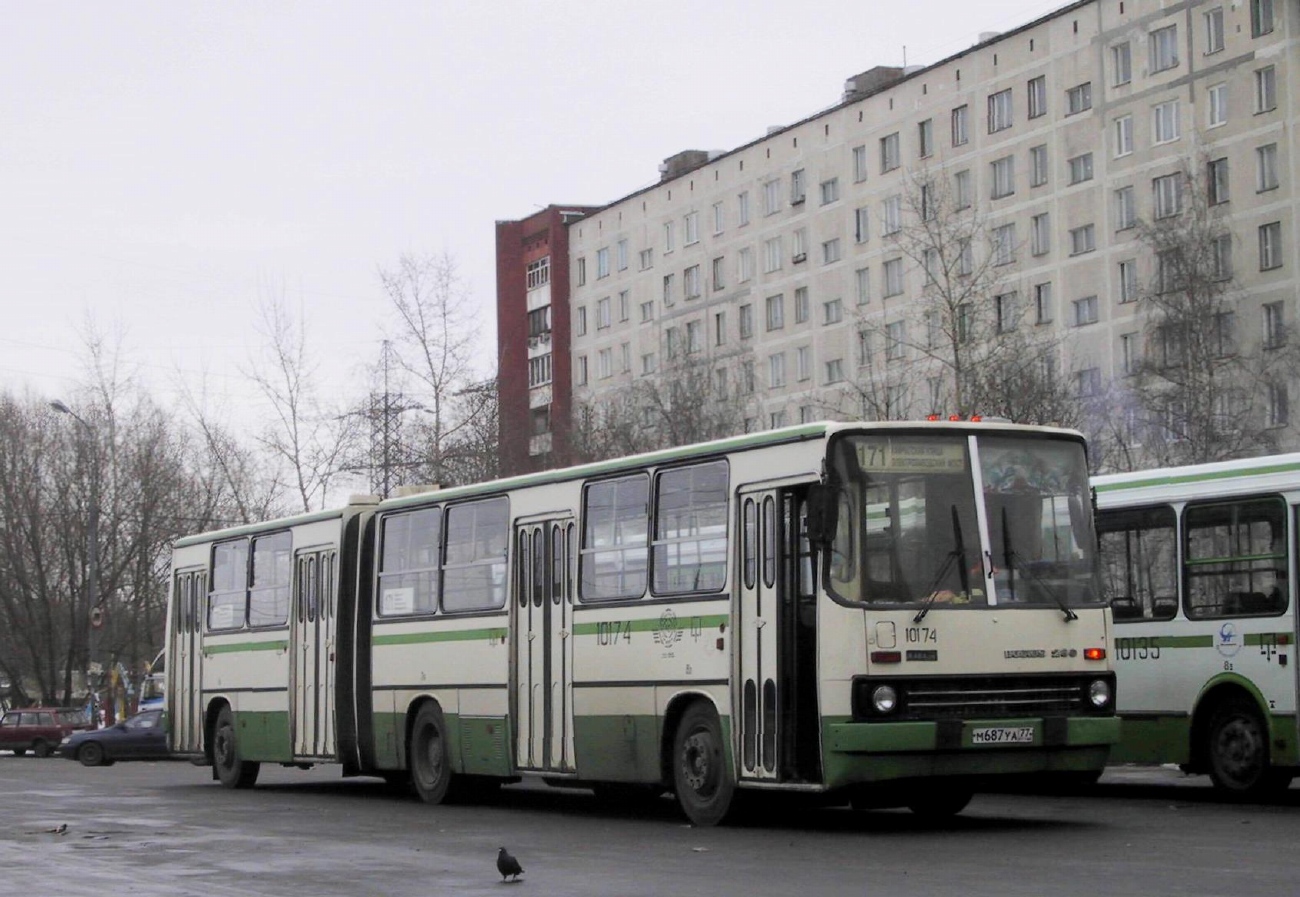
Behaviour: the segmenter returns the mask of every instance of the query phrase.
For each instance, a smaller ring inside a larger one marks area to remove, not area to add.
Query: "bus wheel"
[[[260,764],[243,760],[239,757],[235,728],[233,724],[233,716],[229,707],[224,707],[219,714],[214,731],[213,748],[213,756],[217,777],[225,787],[238,789],[251,788],[255,783],[260,770]]]
[[[77,754],[77,758],[83,766],[92,767],[102,765],[104,761],[104,751],[101,745],[96,742],[88,742],[79,749]]]
[[[906,805],[914,814],[925,819],[937,820],[955,816],[967,807],[973,797],[973,790],[968,786],[956,784],[947,784],[936,781],[930,784],[920,786],[923,790],[909,797]]]
[[[446,723],[442,711],[435,704],[429,703],[419,709],[412,729],[409,754],[410,758],[411,778],[417,794],[425,803],[438,804],[445,800],[452,780]]]
[[[1242,699],[1232,699],[1219,707],[1211,721],[1207,749],[1210,776],[1215,786],[1227,794],[1239,797],[1257,797],[1289,784],[1290,773],[1270,768],[1266,724],[1253,703]]]
[[[717,714],[706,703],[696,702],[687,709],[678,726],[674,744],[673,764],[674,786],[678,802],[688,819],[700,826],[713,826],[723,822],[732,806],[737,785],[726,761],[725,746]]]

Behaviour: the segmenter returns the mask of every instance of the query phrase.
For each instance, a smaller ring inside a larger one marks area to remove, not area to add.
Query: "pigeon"
[[[507,876],[512,876],[514,881],[518,881],[518,876],[524,872],[518,861],[503,846],[500,847],[497,859],[497,868],[505,882]]]

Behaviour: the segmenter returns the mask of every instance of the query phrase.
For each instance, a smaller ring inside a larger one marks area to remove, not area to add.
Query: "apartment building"
[[[849,80],[843,103],[731,151],[682,153],[664,162],[658,184],[567,220],[567,334],[549,350],[568,355],[567,371],[552,361],[548,380],[528,379],[528,422],[506,409],[525,405],[522,378],[502,378],[502,434],[528,424],[535,436],[525,468],[564,459],[541,458],[546,423],[535,409],[550,404],[550,427],[573,407],[615,394],[640,378],[657,378],[678,352],[741,359],[730,387],[747,403],[746,428],[759,429],[827,416],[831,401],[868,361],[907,364],[907,341],[899,336],[927,280],[916,258],[901,250],[899,237],[923,211],[915,201],[922,184],[940,184],[954,207],[979,216],[996,264],[1003,265],[996,301],[1017,309],[1017,325],[1059,336],[1059,370],[1083,399],[1126,374],[1143,351],[1141,287],[1159,275],[1155,256],[1139,237],[1141,223],[1180,215],[1202,195],[1230,227],[1216,262],[1234,277],[1230,343],[1265,347],[1282,343],[1297,311],[1294,168],[1291,136],[1297,122],[1296,57],[1300,10],[1275,0],[1084,0],[918,71],[877,68]],[[510,278],[499,281],[502,360],[541,353],[525,345],[523,326],[506,321],[540,300],[512,295]],[[904,374],[893,381],[898,408],[944,412],[923,375]],[[1266,425],[1287,427],[1291,383],[1270,386]],[[552,320],[558,317],[554,254],[550,255]],[[500,272],[533,256],[501,257]],[[867,332],[883,334],[883,345],[868,345]]]

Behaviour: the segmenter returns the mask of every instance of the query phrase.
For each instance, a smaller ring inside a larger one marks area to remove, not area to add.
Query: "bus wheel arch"
[[[449,797],[453,780],[451,739],[443,710],[436,700],[426,699],[412,706],[407,715],[406,748],[412,786],[421,800],[434,805],[442,803]]]
[[[671,774],[670,781],[679,804],[690,821],[699,826],[713,826],[724,822],[735,805],[737,782],[720,715],[712,702],[701,696],[685,702],[674,726],[664,728],[672,733],[670,764]]]

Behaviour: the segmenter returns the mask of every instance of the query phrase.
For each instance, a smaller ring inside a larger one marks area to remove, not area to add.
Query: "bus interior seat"
[[[1128,620],[1142,618],[1142,608],[1134,598],[1127,596],[1120,596],[1112,599],[1111,604],[1114,620]]]

